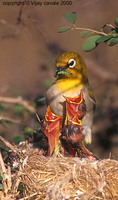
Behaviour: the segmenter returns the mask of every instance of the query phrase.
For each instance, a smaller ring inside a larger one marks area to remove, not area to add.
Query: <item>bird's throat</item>
[[[55,84],[58,91],[64,95],[67,96],[72,96],[75,92],[75,94],[80,90],[83,88],[83,82],[82,84],[81,80],[77,79],[59,79],[55,82],[57,83]]]

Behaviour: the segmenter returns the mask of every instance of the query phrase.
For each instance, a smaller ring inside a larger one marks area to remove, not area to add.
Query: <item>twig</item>
[[[12,183],[11,176],[11,169],[9,161],[7,164],[7,169],[8,179],[7,183],[8,187],[8,190],[11,190]]]
[[[6,196],[8,192],[7,184],[7,181],[6,181],[8,177],[7,176],[5,165],[2,157],[1,152],[0,153],[0,163],[1,167],[2,171],[1,169],[2,173],[3,181],[2,181],[4,193]]]
[[[36,116],[39,122],[40,124],[41,122],[41,121],[37,113],[36,112]]]
[[[74,25],[72,29],[73,31],[74,29],[77,30],[88,31],[98,34],[105,36],[109,35],[108,34],[101,31],[97,31],[92,29],[87,28],[83,28],[77,27]]]
[[[36,111],[34,107],[30,105],[29,104],[27,101],[19,99],[20,98],[14,98],[4,97],[0,97],[0,102],[8,103],[15,104],[19,104],[23,106],[25,108],[32,113],[35,113]]]
[[[1,120],[5,121],[17,124],[20,124],[22,122],[19,120],[17,120],[3,116],[0,116],[0,121],[3,121]]]
[[[114,29],[116,27],[111,24],[108,24],[107,22],[106,26],[107,26]]]
[[[14,146],[9,143],[6,139],[1,136],[0,135],[0,140],[9,148],[16,154],[20,157],[21,157],[19,153],[14,147]]]
[[[3,180],[2,182],[3,186],[4,195],[6,196],[10,190],[13,194],[17,192],[19,184],[21,180],[21,172],[19,171],[16,172],[15,177],[12,183],[11,172],[11,170],[10,163],[7,164],[7,169],[6,169],[2,156],[0,151],[0,161],[1,169]]]
[[[24,6],[21,6],[17,20],[17,24],[20,24],[22,21],[22,15]]]
[[[35,196],[39,193],[36,192],[32,194],[23,198],[22,198],[18,200],[25,200]]]
[[[21,177],[22,173],[19,169],[19,171],[16,171],[15,176],[13,180],[12,186],[11,189],[11,193],[14,194],[18,192],[18,187],[21,181]],[[19,168],[21,167],[20,165]]]
[[[2,173],[6,173],[6,170],[5,165],[1,154],[1,150],[0,153],[0,163],[2,171]]]

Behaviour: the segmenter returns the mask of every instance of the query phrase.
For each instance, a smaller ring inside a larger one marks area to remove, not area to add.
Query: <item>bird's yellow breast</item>
[[[83,86],[82,82],[78,79],[61,79],[57,80],[55,85],[58,92],[64,94],[62,95],[70,96],[70,97],[74,95],[74,94],[78,94],[78,93],[83,87]]]

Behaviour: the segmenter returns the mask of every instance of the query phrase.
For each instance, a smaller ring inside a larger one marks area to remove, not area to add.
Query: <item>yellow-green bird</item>
[[[66,108],[65,104],[65,100],[64,96],[69,97],[74,97],[80,94],[81,88],[83,92],[83,95],[87,109],[87,111],[85,115],[82,119],[82,131],[85,137],[85,142],[87,143],[91,143],[92,139],[91,133],[93,121],[93,114],[95,107],[95,99],[90,89],[89,83],[86,70],[86,66],[84,61],[80,55],[74,52],[66,52],[62,54],[56,59],[56,65],[57,69],[56,74],[57,78],[53,85],[48,89],[47,94],[47,100],[48,104],[50,107],[52,112],[59,116],[65,116],[65,108]]]

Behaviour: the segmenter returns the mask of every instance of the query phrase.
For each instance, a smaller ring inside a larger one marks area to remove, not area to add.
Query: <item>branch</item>
[[[0,116],[0,121],[3,121],[1,120],[8,122],[15,123],[16,124],[20,124],[22,122],[20,120],[16,120],[8,117],[2,116]]]
[[[6,139],[1,136],[0,135],[0,140],[9,148],[16,154],[20,157],[21,157],[19,153],[14,147],[14,146],[9,143]]]
[[[77,27],[74,25],[75,26],[71,29],[74,30],[74,29],[77,30],[88,31],[98,34],[105,36],[109,35],[101,31],[97,31],[92,29],[87,28],[83,28]]]
[[[6,173],[6,170],[4,162],[0,151],[0,163],[2,171],[2,173]]]
[[[25,6],[21,6],[21,8],[19,12],[19,14],[17,20],[17,24],[20,24],[22,22],[22,18],[23,8]]]
[[[24,197],[18,200],[23,200],[30,199],[30,198],[35,196],[39,193],[36,192],[28,196]]]
[[[3,180],[2,182],[3,186],[4,195],[6,196],[11,190],[13,195],[15,192],[16,194],[18,187],[18,186],[21,180],[21,173],[20,171],[16,172],[16,174],[14,179],[12,182],[12,177],[10,163],[7,164],[7,169],[6,169],[2,156],[0,151],[0,161],[1,169],[1,173]],[[9,199],[11,199],[10,197]]]
[[[111,27],[109,28],[115,29],[115,26],[111,25],[113,24],[108,24],[107,22],[106,26]]]
[[[26,109],[32,113],[35,113],[36,111],[34,107],[30,105],[29,104],[27,101],[19,99],[20,98],[14,98],[4,97],[0,97],[0,102],[9,103],[16,104],[20,104],[21,105]]]
[[[1,172],[3,174],[1,174],[3,178],[2,185],[3,183],[3,186],[4,194],[7,195],[8,191],[7,183],[8,177],[6,168],[2,157],[1,152],[0,153],[0,158]]]

